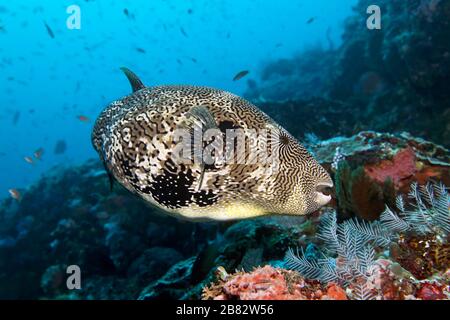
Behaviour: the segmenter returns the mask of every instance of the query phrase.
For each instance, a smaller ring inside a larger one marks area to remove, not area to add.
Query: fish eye
[[[289,137],[285,135],[281,134],[279,138],[280,144],[284,145],[288,145],[290,142]]]

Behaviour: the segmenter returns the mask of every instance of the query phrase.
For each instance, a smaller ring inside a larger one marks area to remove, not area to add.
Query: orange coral
[[[435,165],[433,166],[424,166],[422,170],[415,175],[415,178],[419,184],[424,184],[428,182],[429,180],[433,178],[442,182],[446,185],[450,185],[450,179],[449,168],[444,166]]]
[[[335,300],[348,300],[347,297],[346,293],[343,288],[334,283],[330,283],[327,288],[327,291],[326,296],[328,299]]]

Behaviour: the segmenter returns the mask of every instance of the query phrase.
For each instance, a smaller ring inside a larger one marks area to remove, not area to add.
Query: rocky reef
[[[66,266],[74,264],[81,266],[83,277],[83,290],[76,293],[76,298],[136,298],[144,286],[149,282],[162,276],[172,265],[197,253],[203,241],[215,235],[215,226],[186,223],[152,213],[153,210],[127,192],[118,185],[114,185],[114,191],[110,193],[108,178],[99,161],[89,161],[80,167],[55,167],[37,183],[24,191],[20,203],[11,198],[5,201],[0,210],[0,296],[4,298],[14,298],[63,297],[71,292],[65,291]]]
[[[450,139],[450,96],[446,85],[450,79],[450,43],[444,39],[450,39],[450,2],[438,0],[382,0],[377,2],[381,9],[382,17],[382,30],[368,30],[365,26],[367,17],[366,8],[373,3],[367,0],[360,0],[354,8],[354,14],[346,20],[342,46],[336,47],[330,44],[328,48],[312,48],[290,59],[283,59],[270,63],[263,68],[260,78],[250,80],[246,96],[281,123],[298,138],[305,138],[312,133],[324,140],[339,135],[353,135],[363,130],[372,130],[384,132],[397,132],[406,131],[449,147]]]
[[[355,297],[351,287],[335,281],[326,282],[306,277],[295,270],[287,270],[285,256],[289,249],[300,248],[309,256],[315,257],[325,250],[325,244],[318,236],[321,224],[328,211],[336,212],[336,220],[357,219],[364,221],[377,221],[387,205],[395,210],[395,196],[407,194],[412,181],[421,184],[431,181],[449,184],[450,152],[443,147],[405,133],[396,135],[371,132],[363,132],[348,138],[336,138],[307,145],[338,183],[336,192],[329,206],[307,217],[278,216],[228,223],[191,223],[160,215],[116,184],[111,192],[107,177],[99,162],[93,160],[77,167],[55,168],[37,183],[23,192],[21,202],[11,199],[5,200],[0,209],[0,298],[55,299],[194,299],[293,299],[351,299]],[[390,246],[376,251],[377,276],[385,281],[378,285],[386,289],[400,283],[409,287],[400,293],[396,288],[377,292],[377,297],[385,299],[410,298],[443,298],[448,290],[448,259],[448,243],[427,234],[428,246],[423,246],[424,236],[409,234],[397,239]],[[66,286],[66,267],[77,264],[82,270],[82,290],[68,290]]]
[[[219,276],[219,282],[210,286],[204,288],[202,298],[206,300],[212,299],[217,300],[322,300],[348,300],[344,290],[333,282],[325,286],[317,281],[308,280],[303,278],[296,272],[270,266],[255,268],[252,272],[237,272],[231,275],[223,274]]]

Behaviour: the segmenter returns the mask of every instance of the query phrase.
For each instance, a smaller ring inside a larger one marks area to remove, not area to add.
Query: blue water
[[[244,93],[247,79],[258,79],[258,72],[266,62],[285,57],[289,58],[307,48],[327,45],[326,33],[330,27],[333,43],[339,44],[344,20],[349,14],[355,1],[327,0],[305,1],[282,0],[272,1],[266,0],[212,1],[208,0],[182,1],[99,1],[62,1],[46,0],[8,1],[0,0],[0,25],[4,30],[0,35],[0,197],[6,197],[10,188],[26,188],[42,174],[59,164],[69,165],[81,163],[87,158],[96,157],[90,141],[91,128],[98,114],[108,103],[129,93],[129,84],[119,70],[120,66],[127,66],[140,76],[147,85],[172,84],[188,84],[212,86],[240,94]],[[66,8],[73,4],[79,5],[81,12],[81,30],[71,30],[66,27]],[[30,165],[23,159],[42,147],[44,151],[42,160]],[[66,153],[54,155],[54,147],[58,140],[64,140],[67,145]],[[241,70],[250,70],[246,80],[233,82],[232,77]],[[53,30],[54,38],[49,37],[44,22]],[[86,123],[76,118],[81,114],[91,119]],[[313,23],[306,23],[312,17],[316,17]],[[12,121],[20,113],[16,125]],[[128,17],[124,12],[125,7],[129,12]]]

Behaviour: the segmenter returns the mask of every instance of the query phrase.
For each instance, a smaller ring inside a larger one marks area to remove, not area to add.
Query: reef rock
[[[422,139],[413,137],[407,133],[393,134],[365,131],[351,137],[337,137],[311,145],[310,148],[318,159],[332,174],[336,185],[336,200],[334,204],[343,218],[356,215],[367,220],[377,219],[386,206],[394,206],[395,199],[398,194],[407,194],[411,183],[416,182],[422,185],[431,180],[450,186],[450,151],[444,147]]]
[[[255,269],[250,273],[239,272],[226,276],[226,278],[203,289],[203,299],[226,300],[319,300],[348,300],[345,292],[338,284],[331,283],[327,286],[323,286],[316,281],[307,280],[303,278],[295,272],[269,266],[266,266]]]
[[[216,268],[221,265],[225,270],[242,270],[237,278],[219,291],[224,298],[276,297],[313,299],[344,298],[340,287],[301,280],[291,272],[280,271],[283,266],[283,258],[288,248],[301,247],[312,257],[320,253],[317,231],[320,212],[304,217],[281,216],[260,218],[223,224],[212,223],[196,224],[156,215],[152,209],[117,185],[110,193],[107,177],[98,161],[88,161],[80,166],[57,168],[23,192],[23,201],[5,200],[0,208],[0,298],[135,299],[156,299],[161,298],[200,299],[203,287],[216,280]],[[449,151],[443,147],[407,134],[387,134],[372,132],[362,132],[350,137],[334,138],[309,144],[309,148],[328,171],[333,175],[336,182],[336,194],[332,203],[343,219],[354,214],[368,220],[376,219],[385,206],[394,200],[396,194],[406,192],[406,186],[413,181],[424,182],[432,178],[449,184]],[[392,250],[392,258],[406,268],[410,274],[427,281],[435,270],[442,272],[442,260],[433,260],[433,252],[422,251],[428,255],[417,265],[407,258],[415,256],[410,251],[414,242],[406,239]],[[82,273],[82,290],[70,291],[65,287],[65,267],[74,264],[80,266]],[[250,287],[252,279],[273,279],[276,285],[253,296],[239,289],[246,280]],[[290,276],[305,282],[308,290],[292,291]],[[427,284],[421,291],[423,297],[432,297],[432,291]],[[433,272],[425,274],[420,268],[424,265]],[[267,266],[261,271],[246,277],[259,267]],[[440,246],[442,256],[448,248]]]
[[[448,147],[450,146],[450,97],[447,86],[450,81],[450,43],[444,39],[450,39],[450,2],[438,0],[408,0],[400,1],[384,0],[376,1],[382,12],[382,30],[369,30],[363,27],[367,18],[366,9],[373,4],[370,0],[359,0],[354,7],[354,14],[346,20],[341,46],[336,47],[331,43],[324,47],[307,50],[291,58],[270,62],[261,70],[261,78],[250,81],[246,96],[265,111],[299,139],[315,134],[321,139],[328,139],[340,135],[352,135],[363,130],[395,132],[407,131],[414,135],[426,138]]]

